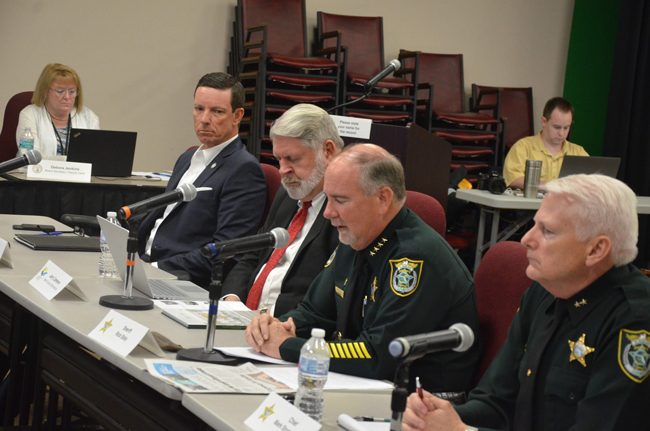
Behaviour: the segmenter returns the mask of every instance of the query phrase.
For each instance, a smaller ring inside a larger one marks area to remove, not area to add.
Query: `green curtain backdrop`
[[[592,155],[601,155],[604,143],[604,133],[611,79],[613,57],[619,17],[620,0],[575,0],[573,19],[565,77],[564,96],[574,105],[576,112],[570,138],[572,142],[582,145]]]

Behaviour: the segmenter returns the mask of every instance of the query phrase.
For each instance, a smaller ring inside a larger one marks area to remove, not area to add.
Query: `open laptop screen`
[[[70,134],[67,161],[88,163],[92,163],[92,175],[97,176],[120,177],[130,176],[132,171],[137,134],[136,132],[116,131],[72,128]]]
[[[559,177],[562,177],[575,174],[594,174],[596,173],[616,178],[621,159],[617,157],[583,156],[571,156],[567,155],[564,156],[562,165],[560,170]]]

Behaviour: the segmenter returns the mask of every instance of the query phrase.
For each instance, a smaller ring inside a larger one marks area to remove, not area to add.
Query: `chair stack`
[[[313,56],[308,56],[305,5],[304,0],[279,0],[271,2],[263,0],[238,0],[231,49],[229,72],[238,76],[246,90],[246,112],[241,127],[249,151],[263,160],[272,160],[272,152],[268,131],[273,121],[291,106],[300,103],[313,103],[326,109],[334,107],[338,103],[339,85],[339,63],[327,52],[318,52]]]
[[[405,65],[405,72],[413,71],[415,81],[418,82],[417,97],[417,120],[419,124],[438,136],[449,141],[452,145],[452,170],[464,167],[470,175],[470,179],[475,180],[479,173],[499,164],[501,129],[498,112],[499,92],[482,91],[478,86],[473,85],[469,112],[464,109],[465,97],[464,93],[463,60],[462,54],[441,54],[417,52],[402,50],[399,57]]]
[[[321,50],[333,53],[341,65],[341,82],[339,96],[341,103],[351,103],[338,109],[338,114],[343,115],[371,119],[376,122],[404,125],[415,121],[416,95],[416,86],[412,76],[385,78],[378,82],[373,89],[368,89],[365,83],[384,68],[383,17],[352,16],[332,14],[319,11],[317,15],[317,47]]]

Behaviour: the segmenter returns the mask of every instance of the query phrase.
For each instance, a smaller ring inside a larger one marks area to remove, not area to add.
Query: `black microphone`
[[[378,82],[389,75],[397,71],[401,68],[401,62],[397,59],[392,59],[389,63],[384,69],[374,76],[367,81],[364,85],[367,91],[375,87]]]
[[[42,159],[40,152],[36,150],[28,150],[23,154],[19,156],[9,160],[0,163],[0,173],[4,173],[27,165],[31,165],[38,164]]]
[[[225,241],[217,243],[209,243],[202,248],[202,254],[209,258],[216,258],[223,260],[238,254],[264,249],[270,247],[281,248],[288,244],[289,240],[289,234],[286,229],[279,227],[273,229],[269,232]]]
[[[119,209],[118,214],[120,219],[127,220],[132,217],[139,214],[144,213],[156,208],[183,201],[191,201],[196,197],[197,193],[196,187],[193,184],[187,183],[176,188],[176,189],[130,205],[126,205]]]
[[[452,325],[449,329],[403,337],[399,337],[390,342],[388,347],[391,355],[395,358],[405,358],[410,357],[414,359],[418,358],[430,353],[447,350],[452,350],[458,352],[463,352],[469,349],[474,343],[474,334],[471,328],[467,325],[463,323],[457,323]]]

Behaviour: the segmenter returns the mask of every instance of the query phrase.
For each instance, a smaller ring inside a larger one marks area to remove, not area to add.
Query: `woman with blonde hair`
[[[17,144],[25,128],[29,127],[34,137],[34,149],[39,151],[44,158],[52,158],[57,155],[66,156],[71,128],[100,129],[99,118],[93,111],[83,105],[83,92],[79,76],[76,71],[68,66],[57,63],[50,63],[45,66],[37,82],[32,99],[32,104],[26,107],[20,112],[16,135]]]

